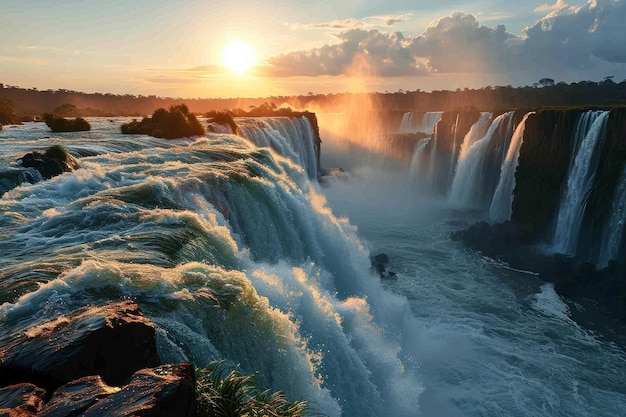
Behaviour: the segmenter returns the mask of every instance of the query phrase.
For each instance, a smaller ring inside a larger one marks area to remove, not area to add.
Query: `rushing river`
[[[309,173],[288,159],[235,135],[213,134],[203,138],[169,141],[119,134],[120,119],[90,119],[93,129],[88,133],[51,134],[43,124],[30,123],[0,131],[2,196],[0,200],[0,344],[81,307],[124,299],[133,299],[156,325],[159,354],[163,362],[189,360],[199,367],[212,360],[225,359],[259,375],[263,384],[286,391],[291,398],[306,399],[329,416],[623,416],[626,409],[626,355],[605,337],[578,326],[550,285],[543,284],[532,274],[514,271],[476,255],[448,236],[475,220],[476,213],[453,210],[445,202],[421,198],[406,179],[407,166],[391,169],[384,163],[351,169],[351,179],[321,187],[309,180]],[[79,170],[32,184],[38,174],[20,167],[16,160],[29,151],[41,150],[58,143],[79,159]],[[386,252],[398,279],[381,281],[369,267],[369,253]],[[343,154],[329,154],[327,160],[350,167]],[[264,128],[288,123],[274,120]]]

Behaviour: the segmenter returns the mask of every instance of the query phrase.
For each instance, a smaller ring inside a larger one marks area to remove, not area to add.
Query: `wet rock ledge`
[[[0,416],[68,417],[73,416],[196,416],[194,368],[190,363],[172,364],[161,364],[156,350],[155,329],[152,323],[142,315],[137,305],[127,301],[92,307],[86,307],[68,315],[26,328],[16,334],[0,336]]]

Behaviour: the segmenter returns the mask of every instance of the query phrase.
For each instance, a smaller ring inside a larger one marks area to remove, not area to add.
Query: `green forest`
[[[253,98],[181,98],[134,95],[116,95],[108,93],[86,93],[62,89],[41,91],[34,88],[28,89],[0,83],[0,125],[32,120],[44,113],[52,113],[64,117],[115,116],[141,116],[150,114],[156,109],[187,104],[190,112],[201,114],[212,111],[235,110],[246,112],[269,103],[273,106],[283,107],[287,106],[299,109],[338,109],[346,103],[365,98],[378,110],[393,111],[447,111],[473,108],[485,111],[496,111],[500,109],[515,109],[582,106],[603,108],[626,104],[626,80],[617,83],[609,76],[600,81],[582,81],[568,84],[545,77],[531,86],[514,87],[510,86],[489,86],[477,89],[466,89],[424,91],[420,90],[377,93],[359,93],[315,94],[311,92],[301,96],[276,96]]]

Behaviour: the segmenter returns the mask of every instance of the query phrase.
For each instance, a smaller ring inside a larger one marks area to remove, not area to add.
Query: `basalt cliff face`
[[[546,236],[558,211],[561,192],[567,179],[567,173],[572,152],[572,133],[581,111],[575,110],[545,110],[529,116],[527,120],[524,132],[524,140],[520,150],[519,164],[515,174],[516,183],[512,207],[512,220],[519,224],[529,237],[539,239]]]

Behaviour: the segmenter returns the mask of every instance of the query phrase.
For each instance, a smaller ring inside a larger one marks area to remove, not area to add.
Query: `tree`
[[[543,87],[551,87],[555,85],[555,83],[554,79],[548,78],[543,78],[539,80],[539,84]]]
[[[604,82],[603,80],[602,84],[609,85],[615,84],[615,82],[613,80],[614,76],[608,76],[604,77]]]
[[[58,115],[61,116],[75,116],[77,113],[77,107],[71,104],[67,103],[64,104],[58,107],[53,110],[53,113]]]
[[[7,98],[0,98],[0,124],[20,124],[20,122],[14,108],[14,102]]]

